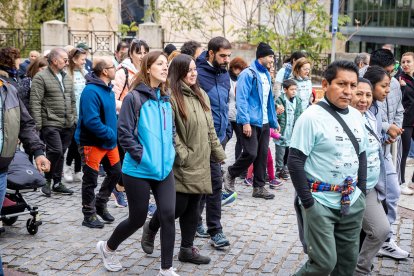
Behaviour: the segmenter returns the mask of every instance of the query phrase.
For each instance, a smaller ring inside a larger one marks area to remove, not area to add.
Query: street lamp
[[[331,56],[331,62],[335,61],[336,43],[336,34],[338,26],[338,22],[339,4],[339,0],[333,0],[332,19],[332,37]]]

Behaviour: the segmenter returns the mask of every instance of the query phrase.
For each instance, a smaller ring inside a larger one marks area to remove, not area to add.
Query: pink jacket
[[[119,113],[124,97],[128,94],[130,85],[131,85],[134,78],[138,71],[132,63],[130,59],[126,58],[117,68],[117,69],[114,81],[114,85],[113,90],[115,94],[116,104],[116,109]],[[125,72],[123,68],[126,68],[128,71],[128,85],[125,85],[126,80],[126,76]],[[124,85],[126,87],[123,91]]]

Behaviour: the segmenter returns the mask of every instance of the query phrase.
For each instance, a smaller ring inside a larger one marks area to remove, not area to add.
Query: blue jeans
[[[0,174],[0,212],[2,207],[2,206],[6,191],[7,183],[7,172]],[[2,267],[1,254],[0,257],[0,275],[4,275]]]

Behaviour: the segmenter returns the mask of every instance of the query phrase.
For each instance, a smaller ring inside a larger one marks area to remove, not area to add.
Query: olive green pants
[[[365,197],[362,193],[350,208],[350,213],[346,216],[342,216],[339,210],[329,208],[321,204],[315,200],[315,204],[311,207],[305,210],[301,205],[304,223],[304,235],[307,246],[309,260],[305,263],[295,275],[306,275],[323,276],[327,275],[342,276],[352,276],[356,266],[358,256],[359,244],[359,239],[365,206]]]

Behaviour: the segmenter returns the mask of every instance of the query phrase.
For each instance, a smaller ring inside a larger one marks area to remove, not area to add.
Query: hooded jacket
[[[86,75],[86,86],[81,95],[80,101],[79,118],[75,135],[75,139],[78,144],[82,146],[95,146],[109,150],[115,148],[117,144],[117,120],[115,106],[115,96],[112,90],[112,84],[108,85],[93,73]]]
[[[37,134],[34,121],[28,112],[23,103],[19,98],[17,94],[17,89],[3,78],[0,78],[1,85],[0,86],[0,93],[2,108],[1,124],[0,131],[2,131],[3,141],[2,146],[0,149],[0,173],[7,172],[8,167],[14,156],[16,149],[18,138],[36,157],[43,154],[45,147]]]
[[[176,145],[176,157],[174,167],[173,167],[177,192],[195,194],[212,194],[212,189],[210,167],[210,160],[211,158],[217,162],[223,161],[226,157],[225,153],[216,134],[212,117],[211,110],[205,111],[192,89],[182,82],[182,90],[184,101],[188,115],[185,121],[179,112],[178,106],[173,97],[171,102],[174,113],[176,132],[177,134],[175,139]],[[210,107],[209,99],[206,93],[202,91],[205,102]]]
[[[138,72],[138,71],[135,67],[130,58],[126,58],[117,68],[117,69],[115,77],[113,90],[115,93],[115,95],[117,111],[119,111],[121,107],[123,99],[127,94],[129,92],[132,81],[134,77]],[[126,73],[126,69],[128,73],[128,81],[126,78]]]
[[[159,181],[163,180],[168,176],[172,169],[175,157],[174,140],[173,116],[169,96],[161,96],[159,89],[152,89],[141,82],[134,90],[128,93],[123,102],[121,110],[119,114],[118,127],[119,143],[126,152],[122,168],[122,172],[130,176],[138,178],[151,179]]]
[[[206,92],[210,100],[212,115],[213,117],[215,130],[220,141],[223,142],[227,135],[227,139],[231,138],[232,132],[231,125],[228,118],[229,104],[230,77],[228,71],[224,69],[219,69],[212,66],[207,62],[206,51],[205,51],[197,58],[196,62],[198,75],[198,80],[202,89]]]
[[[277,128],[278,125],[272,91],[271,90],[267,99],[263,99],[263,92],[262,84],[260,80],[258,64],[257,60],[239,74],[237,85],[238,85],[236,97],[237,107],[237,123],[243,125],[248,124],[262,128],[263,122],[263,101],[267,101],[267,111],[270,128]],[[267,69],[262,70],[266,75],[270,84],[272,83],[270,75]]]

